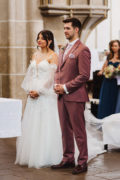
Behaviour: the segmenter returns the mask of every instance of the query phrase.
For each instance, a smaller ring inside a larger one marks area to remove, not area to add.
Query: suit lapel
[[[73,53],[76,49],[81,44],[80,40],[79,40],[73,45],[73,47],[70,49],[70,51],[68,51],[68,53],[66,55],[63,63],[63,55],[64,55],[64,53],[62,55],[61,57],[62,58],[61,61],[62,62],[60,66],[61,69],[64,65],[69,56],[69,54]],[[65,51],[64,52],[65,52]]]
[[[59,56],[59,64],[61,65],[63,61],[63,56],[65,51],[68,44],[66,44],[66,45],[63,49],[61,48]]]

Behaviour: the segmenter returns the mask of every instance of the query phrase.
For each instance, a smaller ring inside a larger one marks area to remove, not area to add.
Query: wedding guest
[[[115,77],[111,77],[113,78],[104,78],[101,88],[100,95],[99,99],[100,99],[98,110],[98,118],[101,119],[105,117],[115,113],[116,104],[117,100],[118,90],[117,81]],[[104,64],[101,70],[98,74],[99,75],[105,74],[104,73],[105,68],[111,65],[115,68],[120,64],[120,41],[118,40],[114,40],[109,43],[109,48],[110,52],[107,57],[107,59]]]

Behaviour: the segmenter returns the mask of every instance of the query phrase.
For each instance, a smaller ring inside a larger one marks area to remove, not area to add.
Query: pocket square
[[[72,58],[70,59],[75,58],[75,55],[71,53],[70,55],[69,53],[69,58]]]

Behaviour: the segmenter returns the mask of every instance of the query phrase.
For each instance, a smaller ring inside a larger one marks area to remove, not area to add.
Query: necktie
[[[63,56],[63,63],[64,61],[65,57],[70,49],[71,49],[72,45],[71,44],[67,44],[69,45],[67,46]]]

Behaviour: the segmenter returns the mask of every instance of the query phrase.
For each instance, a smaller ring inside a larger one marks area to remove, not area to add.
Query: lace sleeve
[[[33,73],[32,72],[31,64],[30,64],[27,70],[26,74],[22,83],[21,86],[26,92],[28,94],[31,89],[31,85],[32,77]]]

